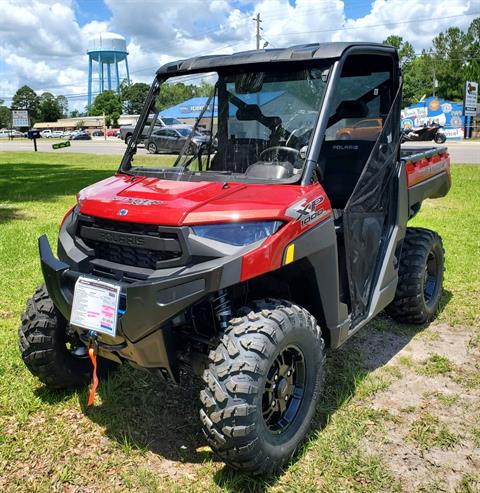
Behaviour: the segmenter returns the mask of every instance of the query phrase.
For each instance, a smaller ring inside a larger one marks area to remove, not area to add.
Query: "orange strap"
[[[90,406],[93,405],[95,396],[96,390],[98,386],[97,367],[97,361],[95,351],[93,347],[88,348],[88,353],[93,365],[93,376],[92,385],[90,389],[88,402],[86,406]]]

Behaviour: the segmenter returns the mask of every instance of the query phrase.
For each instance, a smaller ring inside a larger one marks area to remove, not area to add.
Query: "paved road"
[[[447,146],[450,154],[452,163],[463,163],[480,164],[480,141],[448,141],[444,144],[439,146],[433,143],[425,142],[412,143],[410,142],[405,144],[405,146],[420,147],[442,147]]]
[[[71,141],[71,147],[57,150],[52,152],[65,153],[71,152],[90,153],[101,155],[122,155],[125,149],[125,144],[117,138],[110,138],[105,141],[102,137],[91,141]],[[468,141],[448,141],[444,144],[449,148],[452,163],[467,163],[480,164],[480,141],[476,141],[472,142]],[[0,141],[0,151],[33,151],[33,142],[24,140],[18,141],[9,141],[2,139]],[[39,151],[52,151],[52,142],[47,139],[40,139],[37,141]],[[405,145],[419,147],[433,147],[437,144],[426,142],[410,143]],[[145,149],[139,148],[137,153],[142,154],[146,153]]]
[[[126,146],[122,141],[116,138],[109,138],[105,141],[103,138],[95,139],[95,138],[90,141],[70,141],[71,146],[66,148],[54,150],[52,148],[52,143],[63,142],[64,140],[37,139],[37,143],[38,151],[62,153],[74,152],[83,153],[89,153],[103,155],[121,155],[124,153]],[[0,151],[33,151],[33,142],[24,139],[15,141],[11,141],[0,139]],[[139,153],[147,153],[143,148],[139,148]]]

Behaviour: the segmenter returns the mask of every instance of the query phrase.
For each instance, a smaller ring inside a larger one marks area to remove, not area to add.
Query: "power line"
[[[475,15],[479,15],[480,12],[473,13],[457,15],[439,17],[419,18],[413,19],[405,21],[393,22],[372,25],[358,26],[344,27],[335,29],[313,30],[309,31],[293,32],[287,32],[280,34],[274,35],[272,34],[268,37],[283,37],[291,35],[298,35],[316,33],[334,32],[350,30],[361,29],[368,29],[381,27],[401,25],[411,23],[417,23],[422,21],[441,20],[462,17]]]
[[[340,28],[294,32],[288,32],[276,35],[274,34],[269,35],[269,38],[274,37],[274,38],[316,33],[335,32],[360,29],[369,29],[390,26],[402,25],[416,22],[434,20],[442,20],[468,16],[480,15],[480,12],[473,12],[471,13],[438,17],[418,18],[405,21],[391,22],[372,25],[344,27]],[[260,12],[253,20],[257,23],[256,43],[257,49],[260,49],[260,43],[261,39],[271,44],[261,36],[260,31],[264,29],[259,26],[263,21],[260,17]],[[134,74],[157,69],[158,65],[154,66],[144,67],[130,73]],[[88,97],[88,94],[67,94],[63,96],[69,99]],[[216,49],[219,51],[228,48],[238,46],[238,43],[233,43]],[[194,36],[199,36],[212,32],[214,28],[211,29]],[[54,86],[54,88],[69,87],[69,84]],[[0,96],[3,99],[12,99],[13,96]],[[318,7],[304,11],[304,12],[322,9]],[[190,56],[200,56],[206,52],[201,52]],[[480,58],[473,57],[468,60],[476,60]],[[456,60],[467,60],[466,58]],[[96,92],[95,95],[101,94]]]

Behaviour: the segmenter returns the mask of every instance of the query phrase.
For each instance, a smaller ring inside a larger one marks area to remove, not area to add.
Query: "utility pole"
[[[256,17],[252,19],[255,23],[256,21],[256,50],[260,50],[260,46],[261,36],[260,32],[262,29],[260,26],[260,25],[262,21],[260,18],[260,13],[257,13]]]

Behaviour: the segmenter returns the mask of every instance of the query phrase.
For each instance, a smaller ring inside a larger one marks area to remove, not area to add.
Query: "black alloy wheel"
[[[305,386],[305,360],[302,351],[297,347],[292,345],[282,350],[273,362],[267,375],[262,401],[262,413],[266,425],[271,432],[277,434],[285,431],[295,418],[297,414],[303,399]]]

